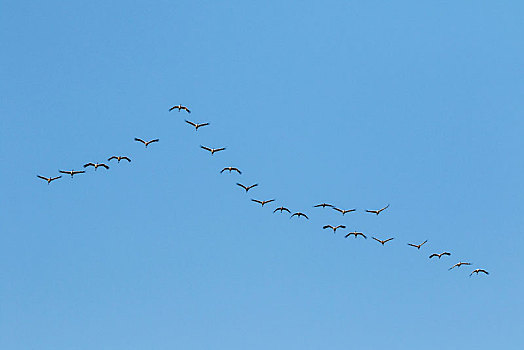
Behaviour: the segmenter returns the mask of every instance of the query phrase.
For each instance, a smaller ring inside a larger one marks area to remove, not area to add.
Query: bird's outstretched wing
[[[149,143],[147,144],[152,143],[159,142],[159,139],[155,139],[147,142]]]
[[[217,152],[225,150],[227,148],[218,148],[213,150],[215,151],[213,152]]]
[[[248,189],[248,187],[242,184],[238,183],[235,184],[241,187],[245,190],[247,191]]]
[[[37,176],[38,178],[48,181],[48,178],[38,175]]]
[[[126,156],[122,156],[124,157],[121,157],[121,159],[124,159],[128,161],[129,162],[131,162],[131,159]]]
[[[59,170],[60,173],[67,174],[71,174],[71,171],[65,171]]]
[[[210,152],[214,151],[210,148],[202,145],[200,147],[203,149],[209,151]]]
[[[87,163],[82,166],[85,168],[89,166],[95,166],[95,164],[93,163]]]
[[[374,237],[372,237],[373,240],[377,240],[376,241],[381,243],[382,245],[384,241],[378,239]]]
[[[53,181],[62,177],[63,176],[58,176],[50,179],[52,180],[50,181]]]
[[[449,256],[452,254],[448,252],[444,252],[442,253],[441,254],[441,255],[445,255]]]
[[[394,237],[392,238],[387,239],[383,242],[386,243],[389,241],[390,241],[394,239]]]
[[[263,205],[263,201],[258,200],[254,199],[251,199],[252,201],[260,204]]]
[[[430,259],[436,256],[439,257],[439,254],[433,253],[435,254],[431,254],[429,257]]]
[[[105,168],[105,169],[109,169],[109,166],[103,163],[100,163],[99,166],[101,166]]]
[[[111,161],[113,159],[117,159],[118,161],[118,157],[114,156],[113,156],[109,158],[108,157],[108,161]]]
[[[139,138],[134,138],[134,140],[140,142],[144,144],[147,143],[145,141]]]
[[[193,126],[193,127],[197,127],[197,123],[196,125],[195,123],[188,120],[185,120],[185,122]]]
[[[200,123],[202,124],[198,124],[197,127],[202,127],[207,126],[210,124],[208,123]]]
[[[418,245],[413,244],[409,243],[408,244],[408,245],[414,247],[418,248]]]

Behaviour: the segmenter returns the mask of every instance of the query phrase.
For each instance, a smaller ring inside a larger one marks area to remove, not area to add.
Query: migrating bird
[[[60,173],[72,175],[71,176],[72,179],[74,175],[82,173],[85,173],[85,171],[75,171],[73,170],[69,171],[65,171],[59,170]]]
[[[418,245],[413,244],[409,243],[407,244],[410,246],[414,247],[418,249],[428,241],[426,239],[425,241]]]
[[[329,207],[333,207],[333,205],[325,203],[321,203],[321,204],[316,205],[313,207],[323,207],[321,208]]]
[[[186,107],[179,104],[179,105],[174,106],[169,109],[169,111],[171,111],[175,109],[178,109],[179,113],[181,111],[179,110],[184,110],[188,112],[189,113],[191,113],[191,111]]]
[[[117,159],[118,162],[120,162],[120,160],[128,160],[126,161],[131,162],[130,158],[129,158],[125,156],[113,156],[109,158],[108,157],[108,161],[111,161],[113,159]]]
[[[227,148],[212,148],[206,147],[201,145],[200,147],[203,149],[208,151],[211,152],[212,155],[216,152],[222,151],[226,149]]]
[[[200,124],[192,122],[188,120],[185,120],[185,122],[193,126],[194,126],[196,131],[198,130],[198,128],[209,125],[209,123],[200,123]]]
[[[341,215],[345,215],[347,213],[356,211],[356,209],[345,210],[334,207],[333,208],[333,209],[341,213],[343,214]]]
[[[90,163],[92,162],[85,164],[82,166],[85,168],[89,166],[93,166],[95,168],[95,172],[96,170],[99,166],[106,168],[104,169],[109,169],[109,166],[105,165],[107,164],[101,163]]]
[[[301,212],[296,212],[292,214],[290,218],[294,217],[292,216],[296,216],[298,217],[302,216],[309,220],[308,216],[305,214]]]
[[[444,255],[450,256],[452,254],[448,252],[443,252],[439,254],[434,253],[429,256],[430,259],[434,257],[438,257],[439,259]]]
[[[47,181],[49,185],[52,181],[53,181],[62,177],[63,176],[51,177],[47,178],[39,175],[36,176],[39,178]]]
[[[239,173],[237,174],[241,174],[242,173],[238,168],[229,166],[230,167],[226,167],[221,170],[220,173],[222,173],[227,170],[228,170],[230,174],[232,172],[230,171],[235,171]]]
[[[149,141],[145,141],[139,138],[135,138],[134,140],[140,142],[144,144],[147,149],[147,146],[151,143],[157,142],[160,140],[158,139],[151,140]]]
[[[460,262],[447,269],[449,270],[453,269],[455,267],[459,267],[463,265],[471,265],[471,263],[465,262]]]
[[[274,199],[261,201],[260,200],[252,199],[250,199],[254,202],[261,204],[262,208],[265,204],[275,201]]]
[[[280,211],[282,213],[284,211],[288,211],[286,212],[291,213],[289,209],[285,207],[281,206],[281,207],[275,209],[273,213],[278,212],[276,211]]]
[[[367,239],[367,236],[365,235],[361,232],[356,232],[356,231],[354,232],[349,232],[349,233],[345,235],[345,238],[349,237],[350,235],[354,235],[356,239],[358,235],[360,235],[366,239]]]
[[[333,231],[335,233],[337,229],[341,228],[343,229],[347,227],[343,225],[341,225],[335,226],[335,227],[331,225],[326,225],[322,227],[324,228],[323,229],[331,228]]]
[[[381,243],[384,247],[385,243],[387,243],[389,241],[393,240],[395,238],[390,238],[385,240],[381,240],[374,237],[371,238],[375,240],[376,240],[376,241]]]
[[[246,186],[242,184],[238,183],[236,183],[236,184],[244,189],[245,189],[246,193],[252,188],[258,186],[258,184],[254,184],[249,186]]]
[[[490,275],[489,274],[486,270],[482,269],[476,269],[472,272],[471,271],[470,278],[473,274],[474,273],[476,273],[478,276],[479,272],[482,272],[486,274],[486,275]]]
[[[366,212],[373,213],[377,215],[378,215],[383,211],[389,207],[389,203],[388,205],[378,210],[366,210]]]

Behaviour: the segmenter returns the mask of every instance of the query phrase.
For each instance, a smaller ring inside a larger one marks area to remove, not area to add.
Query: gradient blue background
[[[451,1],[67,1],[2,1],[0,5],[1,76],[0,349],[442,349],[517,349],[524,348],[523,209],[523,117],[524,1],[455,0]],[[77,169],[87,162],[103,161],[113,154],[129,155],[133,160],[70,179],[67,175],[49,186],[35,175],[54,176],[58,169]],[[261,208],[249,198],[270,199],[311,216],[309,221],[271,213],[275,206]],[[385,247],[369,239],[344,239],[342,234],[355,229],[380,238],[397,237]],[[320,201],[360,210],[344,217],[332,210],[311,208]],[[345,224],[349,228],[335,234],[321,229],[324,224]],[[225,165],[239,166],[242,176],[217,173]],[[361,211],[381,207],[390,202],[392,206],[378,217]],[[196,132],[182,119],[212,123]],[[146,150],[132,138],[161,139]],[[492,275],[467,278],[474,267],[486,268]],[[429,253],[451,250],[453,256],[429,261]],[[261,184],[246,195],[234,182]],[[198,146],[228,147],[212,157]],[[190,107],[192,114],[167,110],[179,102]],[[474,266],[447,271],[458,260],[471,261]],[[429,241],[419,252],[405,243]]]

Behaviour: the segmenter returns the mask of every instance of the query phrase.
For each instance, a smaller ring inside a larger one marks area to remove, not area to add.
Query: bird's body
[[[321,208],[329,207],[333,207],[333,205],[325,203],[320,203],[322,204],[318,204],[313,207],[323,207]]]
[[[226,149],[227,148],[211,148],[204,146],[201,145],[200,147],[203,149],[208,151],[211,152],[212,155],[216,152],[222,151]]]
[[[222,173],[227,170],[228,170],[230,174],[233,170],[234,171],[238,172],[238,174],[242,174],[242,173],[238,168],[229,166],[230,167],[226,167],[221,170],[220,173]]]
[[[342,225],[333,226],[331,225],[326,225],[322,227],[324,228],[322,229],[326,229],[331,228],[333,231],[335,233],[337,229],[341,228],[342,229],[346,228],[346,226]]]
[[[449,270],[453,269],[453,268],[462,266],[463,265],[471,265],[471,263],[467,262],[460,262],[458,263],[457,263],[448,269]]]
[[[359,235],[361,236],[366,239],[367,239],[367,236],[362,233],[363,232],[359,232],[353,231],[355,232],[350,232],[344,236],[346,237],[344,238],[348,238],[350,235],[354,235],[356,239]]]
[[[428,241],[426,240],[420,244],[416,245],[414,244],[408,243],[408,245],[414,247],[418,249],[420,249],[422,245],[423,245]]]
[[[367,210],[365,211],[369,213],[373,213],[377,215],[378,215],[383,211],[389,207],[389,203],[388,205],[378,210]]]
[[[430,259],[434,257],[438,257],[439,259],[444,255],[450,256],[452,254],[448,252],[443,252],[439,254],[435,253],[431,254],[429,257]]]
[[[47,178],[43,176],[37,175],[38,178],[42,179],[47,181],[48,185],[53,181],[58,179],[62,177],[63,176],[51,177]]]
[[[266,204],[274,201],[274,199],[261,201],[261,200],[254,199],[250,199],[254,202],[261,204],[262,207]]]
[[[109,169],[109,166],[105,165],[107,164],[101,163],[90,163],[92,162],[86,164],[85,163],[83,167],[85,168],[89,166],[93,166],[95,168],[95,172],[99,166],[106,168],[104,169]]]
[[[290,218],[294,217],[295,216],[299,217],[302,216],[309,220],[308,216],[305,214],[301,212],[296,212],[292,214]]]
[[[149,144],[154,143],[159,141],[159,139],[154,139],[149,141],[145,141],[139,138],[135,138],[134,140],[140,142],[144,144],[146,148],[147,148]]]
[[[254,184],[249,186],[246,186],[242,184],[238,183],[235,183],[239,186],[243,188],[246,192],[247,193],[250,189],[255,187],[259,185],[258,184]]]
[[[188,120],[185,120],[185,122],[193,126],[194,128],[195,126],[195,131],[196,131],[201,127],[203,127],[209,125],[209,123],[195,123]]]
[[[355,209],[345,210],[334,207],[333,208],[333,209],[341,213],[343,214],[341,215],[345,215],[347,213],[353,212],[357,210]]]
[[[275,209],[273,212],[274,213],[278,211],[280,211],[282,213],[284,211],[288,211],[286,212],[291,213],[289,209],[285,207],[281,206],[281,207]]]
[[[485,273],[483,274],[489,275],[489,274],[486,270],[482,269],[475,269],[475,270],[471,272],[470,277],[471,277],[475,272],[478,276],[479,272]]]
[[[110,160],[115,159],[119,162],[121,161],[119,160],[128,160],[126,161],[131,162],[130,158],[129,158],[126,156],[113,156],[109,158],[108,157],[108,161],[112,161]]]
[[[75,171],[73,170],[69,171],[65,171],[59,170],[60,173],[72,175],[71,176],[72,179],[74,175],[78,174],[85,173],[85,171]]]
[[[384,247],[385,243],[387,243],[389,241],[393,240],[395,238],[389,238],[385,240],[381,240],[374,237],[371,238],[375,240],[376,240],[376,241],[381,243]]]
[[[169,111],[171,111],[175,109],[178,109],[179,113],[181,111],[179,110],[184,110],[189,113],[191,113],[191,112],[187,107],[183,106],[180,104],[175,106],[174,106],[169,109]]]

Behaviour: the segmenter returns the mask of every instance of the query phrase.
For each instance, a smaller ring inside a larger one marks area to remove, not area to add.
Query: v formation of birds
[[[295,217],[301,219],[309,220],[308,215],[300,211],[294,212],[284,206],[281,206],[273,210],[273,213],[278,213],[283,214],[284,211],[290,214],[290,219]],[[357,211],[357,209],[342,209],[327,203],[322,203],[312,206],[314,208],[335,210],[343,215]],[[95,171],[100,167],[108,171],[110,167],[105,163],[96,163],[90,162],[84,164],[83,168],[93,167]],[[113,159],[119,163],[123,160],[130,164],[131,160],[128,156],[114,155],[106,159],[109,164]],[[59,173],[69,175],[73,178],[75,175],[87,173],[85,170],[73,170],[59,170]],[[367,235],[362,232],[355,231],[351,231],[344,234],[345,239],[353,235],[356,240],[359,236],[367,240]],[[209,152],[213,155],[218,152],[226,150],[226,147],[215,148],[199,145],[202,149]],[[389,203],[380,209],[365,209],[366,213],[378,215],[390,207]],[[275,199],[267,199],[263,200],[252,198],[251,201],[258,204],[263,207],[267,204],[275,203]],[[209,126],[211,123],[197,123],[186,119],[185,122],[195,128],[195,132],[201,127]],[[234,172],[241,176],[242,171],[232,166],[228,166],[221,169],[220,173],[228,172],[229,173]],[[138,138],[134,138],[135,141],[143,144],[146,148],[151,144],[159,142],[159,139],[145,140]],[[343,225],[332,226],[334,225],[323,225],[323,229],[331,229],[335,235],[337,230],[342,230],[347,227]],[[445,256],[451,256],[450,252],[445,251],[440,253],[434,253],[429,255],[429,259],[438,258],[438,260]],[[258,186],[258,183],[247,185],[236,183],[236,185],[244,189],[246,193]],[[46,181],[48,185],[52,182],[61,178],[63,176],[48,177],[37,175],[38,178]],[[170,108],[169,112],[178,109],[178,112],[183,111],[191,113],[187,106],[177,105]],[[370,237],[383,246],[396,238],[393,237],[382,239]],[[473,263],[460,261],[449,268],[448,271],[463,266],[469,266]],[[418,244],[408,243],[406,245],[420,250],[428,241],[426,240]],[[489,276],[489,272],[481,268],[475,268],[470,275],[482,273]]]

